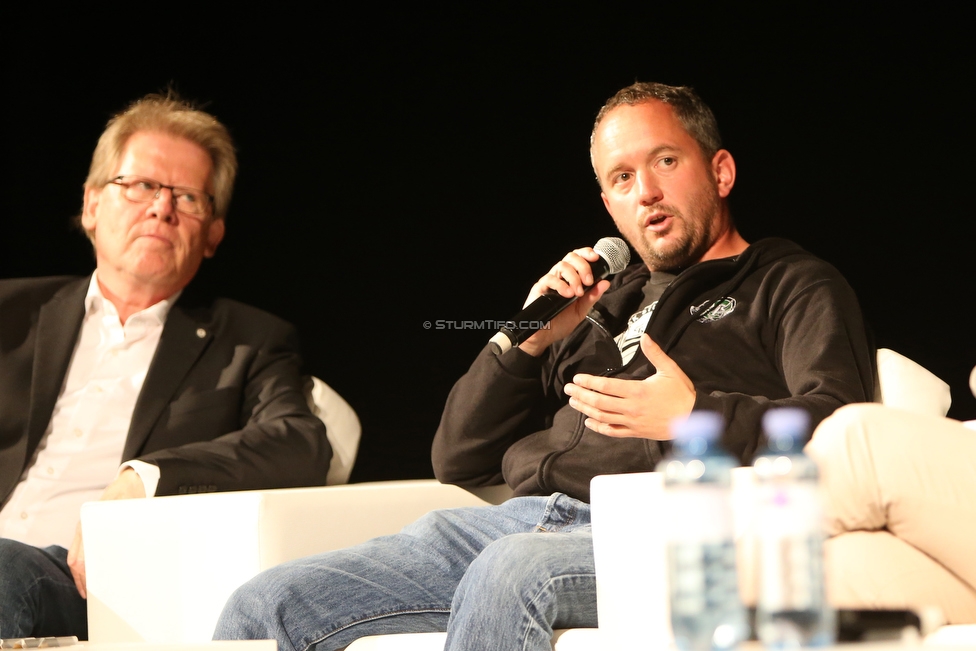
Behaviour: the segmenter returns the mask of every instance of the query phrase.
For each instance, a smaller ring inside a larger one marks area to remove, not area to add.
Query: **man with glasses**
[[[113,118],[98,142],[87,179],[79,222],[94,246],[96,269],[90,277],[0,280],[0,637],[87,635],[84,553],[77,513],[83,501],[175,494],[324,484],[331,455],[323,424],[308,409],[302,388],[296,333],[288,323],[261,311],[226,299],[201,300],[184,291],[205,258],[212,257],[221,242],[237,164],[229,133],[218,120],[174,97],[150,95]]]

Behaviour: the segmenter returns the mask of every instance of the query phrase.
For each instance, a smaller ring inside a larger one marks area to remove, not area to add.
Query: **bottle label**
[[[665,491],[663,503],[665,518],[661,524],[666,528],[668,543],[668,565],[672,628],[678,649],[731,649],[746,636],[747,627],[744,609],[739,598],[731,501],[728,487],[714,484],[693,484],[677,486]]]
[[[768,611],[802,611],[818,607],[824,600],[822,511],[817,487],[814,483],[794,484],[772,484],[760,488],[757,527],[759,586],[759,607]]]
[[[695,542],[716,543],[724,543],[733,539],[734,527],[730,496],[727,488],[713,485],[691,485],[664,491],[663,507],[668,541],[675,543]]]
[[[736,553],[733,541],[717,544],[671,544],[668,550],[672,616],[677,618],[699,615],[716,610],[725,611],[732,605],[738,604],[739,597],[736,569]]]

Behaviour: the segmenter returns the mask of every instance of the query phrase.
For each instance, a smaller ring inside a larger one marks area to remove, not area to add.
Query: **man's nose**
[[[172,189],[165,187],[161,187],[157,192],[150,206],[150,215],[156,218],[169,221],[175,218],[175,197]]]
[[[637,173],[637,183],[640,201],[642,205],[652,205],[663,200],[663,192],[655,175],[648,170],[639,170]]]

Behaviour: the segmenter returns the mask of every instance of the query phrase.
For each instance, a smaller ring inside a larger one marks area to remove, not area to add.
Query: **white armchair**
[[[94,642],[200,642],[209,640],[222,607],[234,589],[264,569],[295,558],[354,545],[374,537],[395,532],[432,509],[486,504],[486,500],[458,487],[425,480],[313,488],[220,493],[87,503],[82,510],[87,563],[89,639]],[[497,501],[489,492],[487,501]]]
[[[306,392],[309,408],[326,426],[328,438],[333,451],[333,455],[327,477],[327,485],[347,484],[357,456],[361,432],[361,424],[355,411],[336,391],[323,381],[315,377],[309,377]]]
[[[428,480],[308,488],[218,493],[87,503],[81,510],[87,565],[89,638],[93,642],[197,643],[210,640],[219,612],[234,589],[261,571],[288,560],[357,544],[373,537],[393,533],[433,509],[501,502],[511,494],[503,485],[474,493]],[[328,474],[328,484],[346,483],[355,460],[360,436],[360,424],[354,410],[332,388],[315,377],[306,386],[311,410],[324,421],[334,453]]]

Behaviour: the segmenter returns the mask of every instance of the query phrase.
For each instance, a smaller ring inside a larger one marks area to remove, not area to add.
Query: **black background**
[[[220,14],[189,5],[161,6],[145,13],[115,6],[75,17],[23,6],[6,10],[3,45],[3,128],[7,166],[1,185],[0,277],[90,273],[93,263],[89,245],[68,223],[81,205],[81,188],[94,146],[107,118],[130,101],[171,84],[227,123],[238,145],[241,168],[223,245],[194,282],[287,318],[300,328],[308,370],[329,382],[357,409],[365,429],[354,481],[430,476],[429,445],[448,391],[491,332],[424,329],[424,321],[506,319],[519,307],[531,284],[568,250],[616,233],[589,168],[588,137],[596,110],[611,93],[636,80],[693,85],[712,107],[739,170],[731,208],[745,239],[786,236],[840,268],[855,289],[879,344],[908,355],[951,384],[954,418],[976,418],[976,402],[966,387],[975,360],[972,45],[967,19],[929,4],[898,15],[888,5],[838,10],[821,5],[790,13],[686,4],[668,10],[651,3],[566,7],[495,4],[389,12],[374,4],[306,13],[291,6],[238,6]]]

